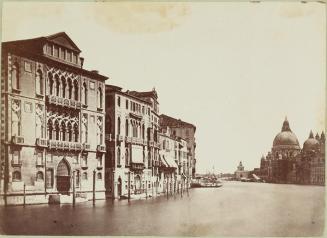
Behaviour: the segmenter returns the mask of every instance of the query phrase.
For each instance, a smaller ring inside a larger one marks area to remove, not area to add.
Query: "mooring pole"
[[[148,181],[146,179],[146,198],[147,200],[147,195],[148,185]]]
[[[24,182],[23,193],[23,205],[25,208],[26,200],[26,186]]]
[[[130,200],[130,170],[128,173],[128,203]]]
[[[94,169],[93,174],[93,205],[95,205],[95,182],[96,176],[96,172]]]
[[[167,175],[166,186],[166,190],[167,198],[168,200],[168,194],[169,190],[168,192],[169,186],[169,179]]]
[[[73,182],[73,206],[75,206],[75,198],[76,200],[75,193],[75,172],[77,171],[73,171],[73,180],[72,178]]]

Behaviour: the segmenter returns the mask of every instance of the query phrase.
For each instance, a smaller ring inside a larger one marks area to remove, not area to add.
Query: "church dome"
[[[303,147],[303,151],[308,151],[317,150],[319,147],[319,141],[313,137],[313,135],[312,131],[311,131],[308,139],[304,142]]]
[[[283,121],[283,126],[281,132],[277,134],[273,142],[273,147],[289,147],[295,149],[300,149],[299,143],[297,138],[296,136],[291,130],[289,126],[289,123],[286,118],[284,122]]]

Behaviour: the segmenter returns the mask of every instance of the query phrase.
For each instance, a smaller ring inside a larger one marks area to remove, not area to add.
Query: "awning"
[[[178,167],[176,162],[175,162],[174,158],[173,158],[169,156],[167,157],[163,156],[169,166],[170,167],[177,168]]]
[[[169,167],[169,165],[166,160],[163,154],[161,157],[159,154],[159,159],[160,159],[164,166]]]

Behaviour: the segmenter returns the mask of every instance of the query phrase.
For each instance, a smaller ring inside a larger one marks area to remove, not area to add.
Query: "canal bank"
[[[146,235],[205,236],[209,235],[216,236],[320,236],[324,229],[324,187],[257,183],[225,182],[222,188],[212,188],[190,189],[188,196],[162,196],[145,200],[117,201],[107,200],[97,201],[94,207],[91,202],[76,204],[75,208],[70,205],[40,205],[21,207],[1,207],[0,212],[0,229],[2,234],[29,235]]]

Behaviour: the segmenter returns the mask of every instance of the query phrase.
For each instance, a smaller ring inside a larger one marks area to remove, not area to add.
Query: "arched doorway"
[[[135,193],[140,193],[141,191],[141,180],[139,175],[136,175],[134,179],[135,185]]]
[[[120,197],[122,194],[122,181],[120,177],[118,179],[117,189],[118,187],[118,196]]]
[[[68,164],[66,160],[64,159],[59,162],[57,169],[57,189],[59,193],[66,194],[69,192],[70,186],[70,169]]]

